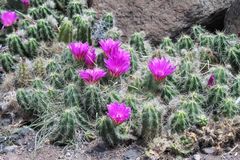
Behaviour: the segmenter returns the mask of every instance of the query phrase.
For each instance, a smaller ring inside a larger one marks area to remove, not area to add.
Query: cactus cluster
[[[137,32],[130,36],[126,44],[121,41],[122,31],[115,26],[115,18],[112,13],[106,13],[98,19],[96,12],[92,9],[87,8],[86,4],[77,0],[54,0],[55,6],[51,2],[42,0],[32,0],[28,9],[19,17],[19,21],[15,22],[18,30],[11,29],[3,33],[6,41],[1,48],[3,52],[0,56],[0,66],[6,74],[14,75],[14,87],[16,91],[16,99],[21,108],[30,115],[32,124],[42,137],[49,139],[52,143],[61,144],[75,143],[77,137],[76,133],[81,133],[87,141],[99,136],[111,147],[137,140],[146,144],[163,135],[169,128],[173,132],[180,133],[186,131],[193,126],[201,129],[208,125],[212,116],[230,118],[239,115],[239,108],[238,99],[240,95],[240,77],[238,73],[240,66],[240,49],[239,40],[236,35],[227,35],[223,33],[212,34],[199,25],[193,27],[191,35],[183,35],[175,41],[168,37],[164,38],[156,48],[152,47],[146,39],[144,32]]]

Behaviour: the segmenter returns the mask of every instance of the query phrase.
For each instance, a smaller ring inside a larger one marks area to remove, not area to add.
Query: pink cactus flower
[[[98,68],[96,68],[92,69],[80,70],[79,73],[80,78],[82,78],[86,84],[91,85],[91,84],[95,84],[101,80],[99,79],[101,79],[106,76],[106,72],[102,69]]]
[[[116,77],[120,77],[120,76],[130,70],[131,60],[130,53],[125,51],[121,49],[116,53],[117,54],[112,55],[106,59],[104,59],[105,65],[107,68],[111,76]]]
[[[90,48],[84,58],[85,64],[90,68],[92,68],[94,65],[97,57],[96,56],[95,50],[96,49],[92,48],[91,49]]]
[[[26,7],[30,6],[30,0],[21,0],[22,4],[26,6]]]
[[[121,103],[115,102],[116,103],[112,103],[108,105],[107,106],[108,114],[107,112],[108,117],[110,117],[115,124],[118,125],[126,121],[130,118],[131,114],[131,108],[126,106],[125,103]]]
[[[11,26],[17,21],[18,17],[16,13],[11,11],[4,11],[6,12],[2,12],[1,15],[1,21],[4,27],[8,27]]]
[[[209,77],[208,84],[207,83],[208,87],[211,87],[215,85],[216,83],[215,77],[214,74],[211,74],[210,79]]]
[[[153,59],[149,61],[148,66],[149,69],[153,75],[155,80],[158,81],[160,81],[164,79],[169,75],[170,75],[176,70],[176,66],[174,66],[174,65],[170,63],[170,61],[165,58],[153,58]]]
[[[87,53],[88,53],[89,47],[88,43],[77,42],[73,42],[69,44],[68,47],[70,50],[73,56],[76,60],[83,60]]]
[[[108,57],[112,54],[118,51],[119,47],[120,47],[121,43],[120,41],[115,41],[112,39],[109,39],[105,40],[100,40],[100,41],[99,43],[103,51],[104,51],[105,57]]]

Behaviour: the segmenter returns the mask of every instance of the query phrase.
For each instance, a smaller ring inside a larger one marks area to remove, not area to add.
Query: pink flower
[[[119,50],[116,54],[112,55],[109,57],[107,58],[109,59],[104,59],[105,65],[110,73],[113,77],[118,77],[127,72],[130,68],[131,63],[130,65],[131,60],[130,53],[125,51],[121,49],[119,49]]]
[[[2,13],[1,16],[1,21],[4,27],[8,27],[13,25],[17,20],[18,18],[16,13],[11,11],[6,11]]]
[[[148,64],[148,67],[149,69],[153,75],[155,79],[155,80],[160,81],[164,79],[169,75],[173,73],[176,69],[176,65],[175,67],[174,65],[170,63],[170,61],[165,58],[155,58],[151,60],[150,60]]]
[[[107,106],[108,114],[107,112],[108,117],[110,117],[115,124],[118,125],[126,121],[130,118],[131,114],[131,108],[126,106],[125,103],[121,103],[115,102],[116,103],[112,103],[108,105]]]
[[[84,58],[85,64],[90,68],[94,66],[96,59],[96,55],[95,50],[96,49],[92,48],[91,49],[90,48]]]
[[[73,42],[69,44],[68,47],[70,50],[72,54],[76,60],[82,60],[88,52],[89,48],[89,47],[88,43],[77,42]]]
[[[208,87],[211,87],[215,85],[216,83],[214,74],[211,74],[211,75],[208,81]]]
[[[30,6],[30,0],[21,0],[21,1],[26,7]]]
[[[101,47],[104,52],[106,57],[108,57],[117,51],[118,51],[119,48],[121,44],[122,43],[118,41],[114,41],[113,39],[109,39],[105,40],[100,40],[100,41],[99,43]]]
[[[80,70],[79,72],[79,76],[83,79],[86,84],[94,84],[98,82],[99,80],[100,82],[100,79],[106,76],[106,72],[102,69],[98,68],[95,68],[93,69]]]

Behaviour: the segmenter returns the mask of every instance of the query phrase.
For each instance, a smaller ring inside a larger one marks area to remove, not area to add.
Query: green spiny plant
[[[208,119],[204,114],[200,114],[202,115],[197,116],[197,120],[196,120],[195,124],[200,127],[206,126],[208,123]]]
[[[160,45],[160,49],[166,49],[168,47],[174,47],[174,43],[173,43],[172,39],[168,38],[170,37],[165,37]]]
[[[110,28],[105,34],[105,38],[108,39],[110,38],[114,40],[120,40],[120,39],[122,35],[122,31],[116,27],[112,27],[114,28]]]
[[[33,72],[35,76],[39,77],[43,77],[44,76],[46,72],[44,63],[44,59],[41,57],[39,57],[35,59],[33,65]]]
[[[231,95],[235,97],[239,97],[240,95],[240,75],[237,75],[233,82],[233,83],[231,87]]]
[[[214,36],[210,34],[202,34],[199,36],[199,40],[200,46],[211,48],[214,48]]]
[[[200,105],[203,106],[205,103],[206,102],[205,97],[197,92],[192,92],[188,94],[187,99],[188,100],[192,100],[196,102]]]
[[[130,39],[130,45],[138,51],[140,57],[146,56],[146,51],[144,43],[144,33],[142,32],[137,32],[133,34]]]
[[[218,85],[216,85],[211,88],[210,89],[208,95],[208,104],[211,105],[216,105],[221,103],[224,98],[225,98],[227,94],[227,90],[226,86]]]
[[[90,44],[92,44],[92,40],[91,35],[92,35],[91,31],[92,33],[91,29],[91,25],[87,17],[84,17],[80,16],[82,17],[78,20],[77,20],[76,24],[77,23],[76,25],[77,31],[75,36],[77,41],[88,42]]]
[[[181,66],[180,64],[179,73],[180,71],[179,75],[182,77],[187,77],[193,70],[193,63],[192,62],[188,60],[189,61],[182,61]]]
[[[189,117],[190,121],[193,123],[195,123],[197,121],[198,115],[202,114],[202,108],[200,104],[196,101],[192,99],[188,100],[186,100],[182,101],[180,105],[180,109],[184,110]]]
[[[200,35],[205,33],[206,31],[202,26],[198,25],[194,25],[192,28],[192,32],[194,36],[194,38],[199,40]]]
[[[183,88],[183,91],[189,92],[193,91],[200,92],[203,90],[203,86],[200,78],[197,74],[189,74],[186,78],[186,80],[184,80],[182,88]]]
[[[218,32],[214,39],[214,47],[215,51],[217,51],[219,55],[219,57],[222,61],[224,59],[221,59],[222,55],[223,54],[224,54],[226,50],[228,45],[227,38],[227,37],[224,33]]]
[[[228,63],[230,63],[232,67],[235,71],[239,71],[240,67],[240,49],[238,49],[238,48],[234,46],[235,47],[232,47],[227,50],[227,59]]]
[[[228,78],[229,78],[231,73],[230,73],[228,69],[227,69],[223,66],[219,66],[215,67],[209,70],[214,74],[217,84],[218,83],[223,84],[227,84],[228,82]]]
[[[192,40],[190,36],[186,35],[182,35],[179,39],[177,43],[178,47],[179,50],[183,49],[187,49],[188,50],[193,48],[194,46],[193,40]]]
[[[50,108],[47,108],[51,106],[49,97],[48,96],[46,92],[40,89],[34,89],[33,91],[32,89],[31,103],[30,108],[31,106],[31,110],[33,110],[33,113],[37,116],[39,116],[45,113],[43,112],[47,112],[49,109]]]
[[[167,47],[169,46],[165,47],[165,51],[168,55],[172,56],[176,56],[176,51],[174,47]]]
[[[72,55],[69,50],[70,49],[65,49],[62,54],[61,57],[61,59],[62,63],[66,65],[67,64],[72,64],[70,65],[74,64],[75,61],[74,60]]]
[[[37,7],[43,4],[44,2],[44,0],[31,0],[31,6],[36,7]]]
[[[239,113],[239,106],[236,104],[234,99],[232,98],[225,98],[221,104],[220,105],[220,114],[221,112],[224,116],[232,118]]]
[[[103,22],[106,28],[106,30],[107,30],[113,27],[114,25],[114,17],[112,13],[108,12],[109,13],[105,13],[102,18],[102,22]]]
[[[76,81],[78,77],[77,78],[76,69],[74,67],[70,66],[66,66],[63,72],[65,82],[66,81]]]
[[[170,84],[164,84],[160,89],[161,98],[162,98],[165,103],[169,103],[177,94],[178,92],[176,88],[172,83],[172,85]]]
[[[10,34],[7,38],[7,43],[9,50],[11,53],[12,54],[14,55],[19,54],[20,56],[24,56],[26,53],[26,49],[21,39],[17,34],[13,33],[14,34]]]
[[[129,48],[129,50],[131,57],[131,73],[134,73],[138,68],[139,61],[136,53],[133,48]]]
[[[68,17],[72,18],[74,15],[78,14],[82,14],[83,12],[83,6],[81,2],[76,0],[72,0],[74,1],[70,1],[67,7],[67,11]]]
[[[3,68],[5,72],[9,73],[10,72],[14,71],[15,70],[15,66],[14,68],[16,60],[15,59],[10,53],[3,53],[1,54],[0,55],[0,61]]]
[[[30,90],[28,90],[21,88],[22,89],[18,89],[16,94],[16,98],[18,103],[23,109],[24,111],[28,111],[32,112],[32,110],[30,110],[31,102],[31,94]]]
[[[156,91],[159,89],[159,84],[158,83],[154,78],[152,74],[148,73],[147,73],[144,78],[143,82],[141,83],[141,80],[140,83],[144,89],[145,88],[149,90]]]
[[[91,8],[87,9],[85,9],[83,10],[83,14],[87,16],[91,19],[91,20],[93,23],[96,18],[96,14],[97,14],[95,10]]]
[[[32,7],[34,8],[30,8],[28,11],[29,15],[35,20],[39,19],[41,15],[40,16],[39,9],[39,8]]]
[[[21,87],[27,86],[29,83],[31,77],[30,76],[30,71],[27,64],[23,61],[19,63],[17,73],[17,78],[16,82],[17,80],[17,85]]]
[[[29,28],[25,29],[27,30],[27,36],[30,37],[34,38],[39,39],[38,36],[37,26],[35,25],[31,25],[27,27]]]
[[[80,94],[77,88],[79,88],[74,84],[68,84],[64,89],[64,98],[65,106],[72,107],[80,107],[81,103]]]
[[[38,78],[35,78],[32,82],[32,87],[35,89],[44,89],[45,87],[44,81],[40,78],[36,77]]]
[[[49,77],[49,81],[51,85],[58,89],[60,89],[64,87],[64,80],[61,74],[54,72],[50,74]]]
[[[47,6],[44,4],[38,7],[38,17],[39,15],[38,19],[42,18],[46,18],[47,16],[52,15],[52,13],[48,6]]]
[[[142,129],[141,136],[143,139],[145,143],[150,142],[151,140],[159,135],[161,127],[161,113],[156,107],[158,106],[153,106],[152,104],[148,104],[144,106],[142,113]]]
[[[181,132],[185,130],[189,125],[190,121],[186,112],[182,110],[178,110],[180,111],[176,111],[173,115],[171,119],[171,127],[172,131],[179,132]]]
[[[37,28],[38,36],[39,40],[46,41],[50,41],[54,39],[55,35],[55,33],[52,27],[46,20],[42,19],[41,19],[37,21]]]
[[[203,64],[201,65],[202,67],[208,64],[212,64],[217,62],[218,61],[216,56],[214,55],[213,51],[209,48],[202,48],[200,52],[200,60]]]
[[[119,144],[134,138],[130,135],[125,133],[121,133],[118,128],[118,127],[114,125],[111,119],[105,116],[98,120],[98,124],[97,127],[99,135],[102,137],[103,141],[107,143],[109,146],[113,147]]]
[[[63,42],[67,43],[72,42],[73,38],[73,25],[71,21],[66,19],[61,23],[61,25],[59,31],[59,36],[58,40],[61,42]]]
[[[68,4],[70,0],[54,0],[55,4],[56,2],[56,7],[60,10],[64,12],[65,12],[66,7]]]
[[[103,113],[104,110],[105,102],[103,98],[105,97],[102,93],[99,87],[98,87],[94,85],[90,85],[86,86],[83,92],[84,93],[83,98],[83,102],[84,110],[90,117],[94,119]]]
[[[46,69],[46,70],[48,74],[51,73],[57,72],[58,74],[61,70],[61,66],[58,62],[57,64],[57,60],[53,59],[50,59],[47,64]]]
[[[25,56],[31,58],[33,58],[37,56],[37,50],[39,46],[39,44],[35,38],[30,38],[26,44],[26,51],[27,49]]]

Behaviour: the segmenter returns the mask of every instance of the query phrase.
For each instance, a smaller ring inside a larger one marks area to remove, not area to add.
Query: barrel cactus
[[[6,73],[11,72],[15,70],[15,65],[16,61],[14,57],[9,53],[3,53],[1,54],[0,55],[0,61],[3,68]]]

